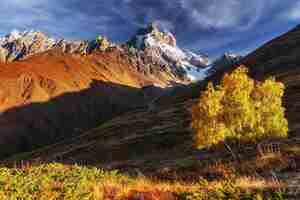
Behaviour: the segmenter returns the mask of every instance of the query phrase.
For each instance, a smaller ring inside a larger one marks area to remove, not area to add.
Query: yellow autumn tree
[[[192,126],[196,133],[195,136],[196,145],[200,148],[217,144],[227,139],[234,139],[252,141],[257,141],[266,138],[279,138],[287,136],[288,128],[288,122],[284,115],[285,110],[282,104],[282,99],[284,92],[284,85],[271,78],[263,82],[255,81],[248,76],[248,70],[245,66],[241,66],[229,74],[225,74],[219,86],[215,87],[212,83],[209,83],[206,90],[202,93],[198,102],[193,105],[192,110]]]

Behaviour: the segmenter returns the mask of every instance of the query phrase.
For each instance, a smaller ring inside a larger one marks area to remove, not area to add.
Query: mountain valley
[[[166,181],[178,180],[189,182],[207,180],[211,182],[239,177],[258,177],[268,181],[273,180],[287,185],[287,191],[292,181],[299,183],[300,155],[299,117],[300,107],[300,60],[298,56],[300,49],[300,25],[285,34],[272,40],[244,57],[229,52],[214,61],[203,54],[196,54],[178,47],[175,36],[169,32],[161,31],[153,23],[147,27],[140,29],[137,34],[124,44],[109,44],[103,48],[103,43],[95,41],[87,42],[74,42],[52,39],[39,32],[13,33],[0,40],[0,112],[0,138],[2,165],[9,167],[57,163],[69,166],[77,165],[95,167],[108,170],[118,170],[132,177],[151,177]],[[196,149],[194,145],[194,132],[191,127],[191,109],[202,92],[206,89],[208,82],[219,83],[224,74],[232,71],[240,65],[249,67],[251,77],[257,80],[263,80],[271,76],[285,85],[284,105],[289,123],[289,137],[281,140],[269,140],[262,143],[267,149],[263,156],[259,154],[257,145],[249,144],[228,147]]]

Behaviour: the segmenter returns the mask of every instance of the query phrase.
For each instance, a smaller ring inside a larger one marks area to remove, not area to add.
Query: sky
[[[40,30],[55,38],[78,39],[94,39],[98,34],[107,36],[111,41],[118,42],[123,42],[129,40],[136,32],[139,28],[144,26],[151,22],[155,22],[163,28],[172,32],[176,37],[179,46],[200,53],[204,53],[211,57],[217,57],[225,52],[238,53],[244,55],[258,47],[264,43],[300,24],[300,0],[1,0],[0,13],[0,36],[3,36],[15,29],[20,30]]]

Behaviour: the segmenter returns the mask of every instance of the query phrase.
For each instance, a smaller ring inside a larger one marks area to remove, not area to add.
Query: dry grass
[[[224,199],[222,195],[226,193],[232,194],[238,200],[240,196],[257,193],[262,195],[276,193],[283,186],[280,182],[276,182],[260,179],[253,177],[242,177],[229,179],[217,180],[209,182],[205,179],[195,182],[185,182],[177,180],[168,181],[164,180],[160,180],[154,177],[133,177],[113,171],[107,172],[100,169],[58,164],[54,164],[31,166],[27,166],[18,169],[16,168],[11,169],[5,168],[0,168],[0,199],[11,199],[30,200],[34,199],[49,200],[73,200],[77,199],[90,200],[170,200],[180,199],[187,200],[192,196],[206,194],[198,198],[205,200],[207,194],[215,195],[216,199]]]

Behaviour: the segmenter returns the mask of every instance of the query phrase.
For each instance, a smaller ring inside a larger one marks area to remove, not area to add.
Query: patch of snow
[[[180,49],[178,47],[174,47],[167,44],[160,44],[158,45],[167,56],[169,58],[174,61],[183,60],[187,58],[186,54]]]
[[[237,54],[231,53],[225,53],[224,56],[229,59],[239,59],[241,56]]]
[[[200,69],[200,68],[190,64],[189,62],[184,61],[182,66],[186,73],[188,78],[192,81],[200,81],[205,79],[208,75],[208,70],[209,72],[210,67],[204,68],[205,69]]]
[[[210,59],[205,55],[197,54],[192,52],[188,50],[184,50],[184,51],[187,56],[188,60],[190,60],[194,58],[198,60],[204,64],[202,65],[207,65],[207,66],[211,64],[212,63]]]
[[[188,50],[184,50],[185,54],[187,55],[188,59],[192,59],[190,58],[195,57],[200,56]]]
[[[158,46],[159,46],[159,43],[155,41],[155,40],[151,35],[147,34],[145,37],[144,41],[146,45],[147,47],[147,45],[151,47]]]
[[[149,34],[145,36],[145,40],[144,41],[146,45],[146,46],[153,47],[160,49],[165,55],[169,59],[175,62],[179,60],[185,59],[186,57],[185,53],[180,49],[178,47],[174,47],[170,45],[163,43],[161,43],[157,41]]]
[[[12,41],[10,40],[16,40],[20,38],[20,36],[21,38],[23,34],[19,31],[18,30],[14,30],[7,36],[8,40]]]

